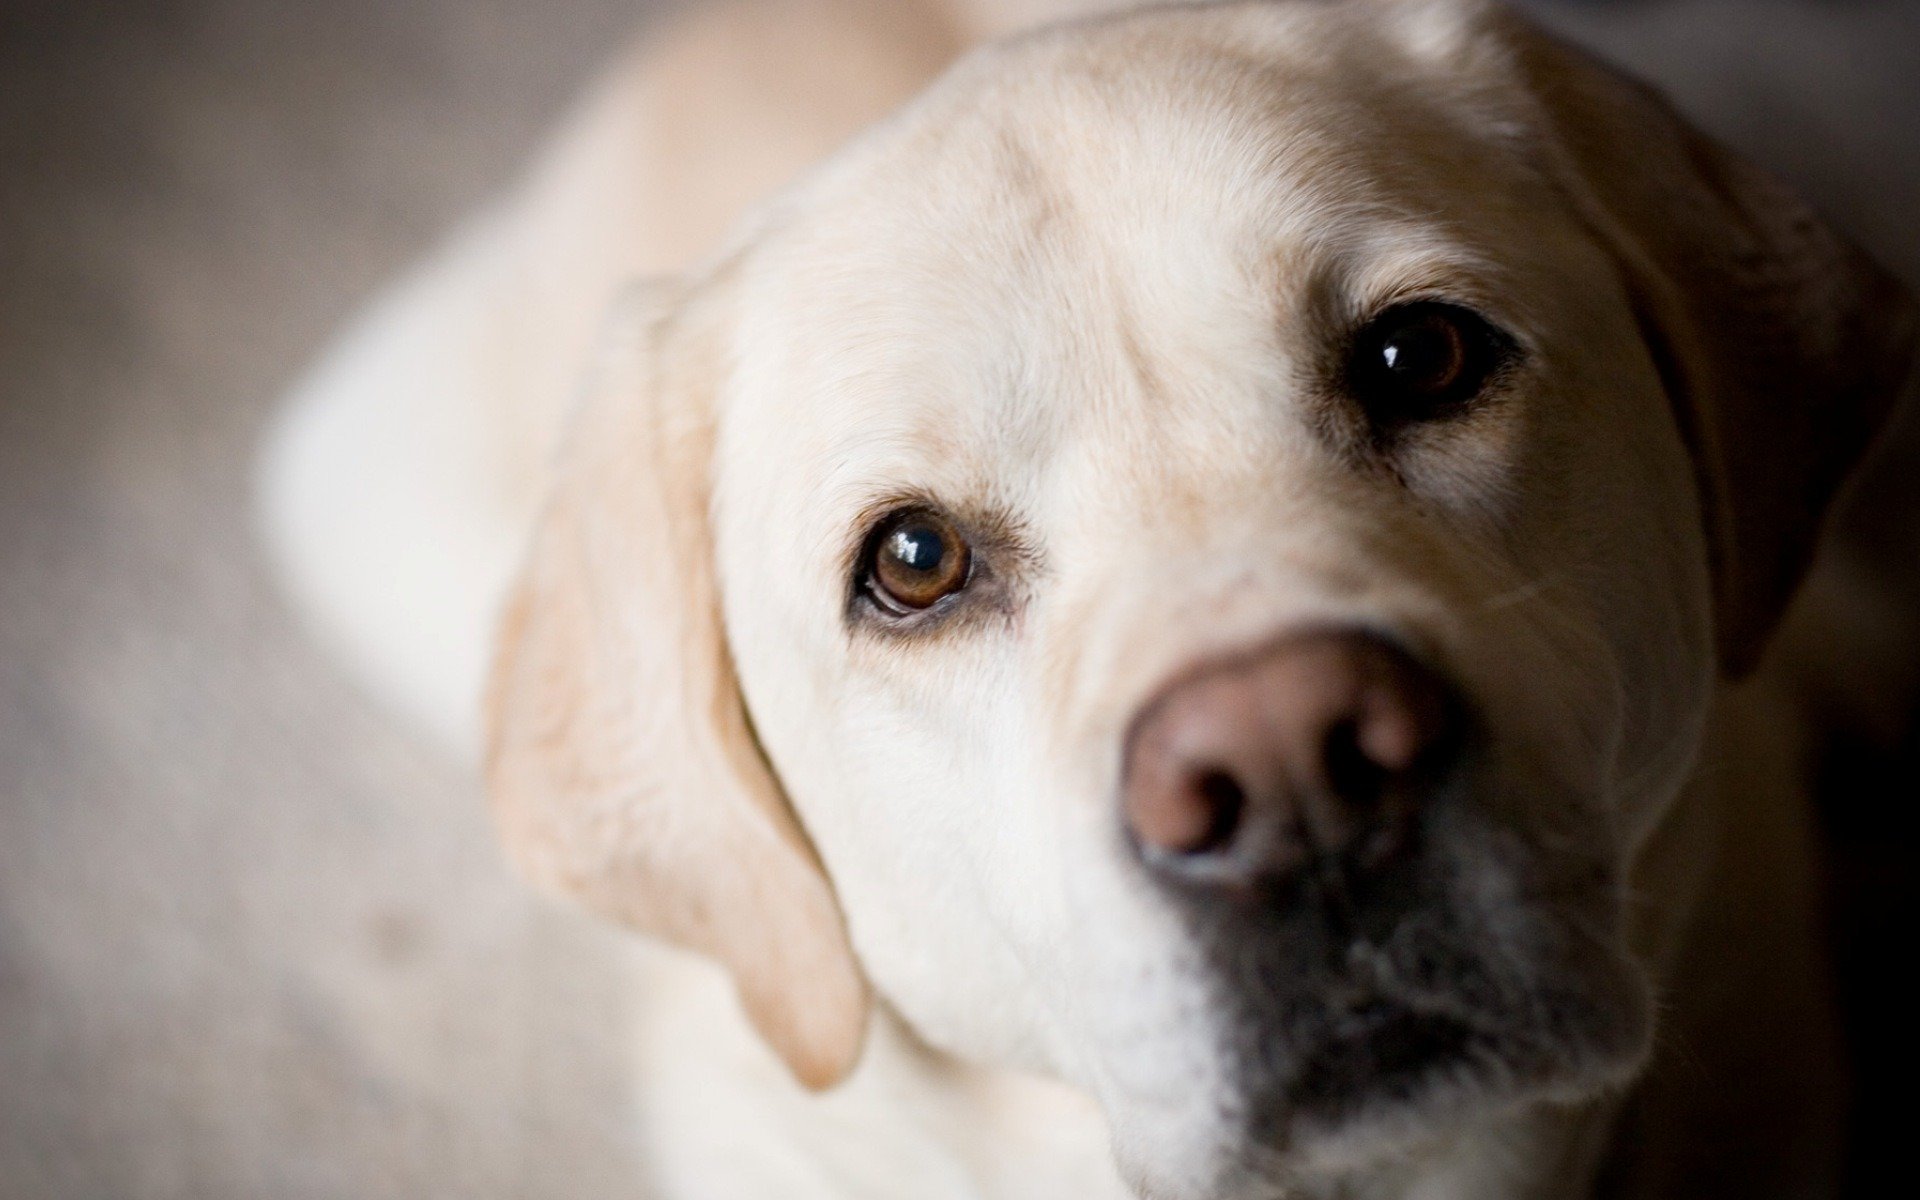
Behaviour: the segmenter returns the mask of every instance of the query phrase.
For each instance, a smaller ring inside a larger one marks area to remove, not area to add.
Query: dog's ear
[[[722,628],[708,515],[718,337],[663,284],[647,287],[623,304],[604,339],[599,365],[561,454],[529,559],[511,595],[501,626],[488,702],[487,768],[492,807],[506,845],[527,876],[625,924],[713,956],[730,971],[749,1018],[802,1082],[818,1089],[840,1080],[858,1060],[869,1000],[833,890],[755,739]]]
[[[1640,310],[1641,323],[1695,458],[1712,561],[1717,642],[1722,670],[1735,678],[1753,668],[1811,561],[1826,509],[1913,377],[1919,318],[1912,295],[1776,180],[1690,127],[1658,93],[1512,17],[1495,17],[1506,24],[1513,62],[1542,111],[1549,168],[1619,258]]]

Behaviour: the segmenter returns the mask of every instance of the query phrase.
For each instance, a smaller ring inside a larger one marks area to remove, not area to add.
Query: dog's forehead
[[[795,194],[750,257],[735,341],[734,401],[756,416],[738,427],[777,431],[788,476],[838,513],[889,487],[1000,504],[1068,439],[1097,426],[1130,445],[1179,443],[1182,426],[1244,443],[1285,433],[1277,424],[1231,429],[1235,394],[1274,394],[1294,352],[1283,326],[1309,309],[1351,307],[1358,298],[1489,278],[1514,261],[1535,179],[1525,159],[1471,108],[1486,102],[1475,84],[1451,99],[1409,79],[1459,75],[1402,34],[1387,38],[1309,5],[1254,5],[1195,14],[1159,13],[1045,36],[972,60],[903,117],[866,139]]]

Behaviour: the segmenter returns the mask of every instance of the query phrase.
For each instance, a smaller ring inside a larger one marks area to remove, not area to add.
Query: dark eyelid
[[[876,523],[863,551],[857,569],[868,597],[881,609],[896,617],[930,609],[965,591],[973,579],[974,553],[968,534],[942,512],[921,507],[898,510]],[[902,561],[896,551],[901,534],[929,530],[942,544],[940,557],[933,566],[920,570]],[[925,582],[941,590],[925,601],[903,594]],[[889,566],[904,565],[912,578],[888,580]]]
[[[1025,591],[1040,571],[1040,557],[1022,523],[995,506],[943,503],[917,488],[877,493],[847,524],[847,538],[840,556],[845,587],[843,613],[849,630],[856,635],[918,638],[949,628],[971,628],[981,621],[1010,620],[1024,600]],[[967,585],[926,607],[898,616],[883,610],[867,591],[868,556],[882,530],[900,517],[919,511],[938,513],[964,537],[970,546]]]
[[[922,509],[940,511],[929,497],[917,492],[905,490],[881,494],[859,507],[845,525],[847,534],[837,557],[840,563],[839,578],[853,578],[855,593],[859,590],[859,581],[856,577],[864,567],[876,538],[882,527],[904,514]]]
[[[1340,391],[1363,401],[1355,374],[1363,369],[1356,359],[1374,338],[1383,334],[1382,327],[1398,316],[1411,322],[1425,315],[1441,315],[1451,320],[1465,337],[1468,350],[1486,355],[1485,369],[1475,376],[1477,387],[1452,400],[1432,416],[1446,417],[1471,407],[1471,401],[1497,384],[1526,353],[1520,340],[1474,305],[1444,295],[1420,294],[1395,298],[1370,310],[1353,322],[1339,341],[1338,372]]]

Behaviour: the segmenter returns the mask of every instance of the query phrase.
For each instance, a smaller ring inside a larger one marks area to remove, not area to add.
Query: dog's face
[[[1250,1195],[1293,1172],[1332,1170],[1497,1107],[1587,1094],[1632,1070],[1650,1037],[1649,983],[1630,950],[1622,903],[1635,854],[1688,773],[1719,663],[1738,662],[1782,603],[1822,503],[1894,381],[1911,329],[1888,287],[1794,210],[1817,314],[1778,271],[1731,299],[1707,258],[1676,266],[1666,247],[1736,223],[1686,192],[1686,214],[1647,211],[1676,182],[1622,183],[1604,160],[1698,173],[1698,148],[1650,101],[1502,18],[1436,6],[1238,5],[1162,12],[1050,34],[978,58],[788,197],[712,276],[651,307],[629,360],[591,399],[508,631],[496,692],[494,777],[504,823],[533,868],[629,920],[713,952],[734,968],[750,1013],[806,1079],[828,1082],[853,1060],[869,986],[930,1044],[965,1058],[1057,1073],[1100,1099],[1128,1174],[1157,1197]],[[1756,536],[1730,437],[1798,437],[1799,417],[1755,432],[1730,426],[1741,303],[1752,352],[1834,380],[1849,408],[1827,407],[1785,507],[1801,515]],[[1766,223],[1750,214],[1739,246],[1761,253]],[[1661,122],[1620,145],[1640,105]]]

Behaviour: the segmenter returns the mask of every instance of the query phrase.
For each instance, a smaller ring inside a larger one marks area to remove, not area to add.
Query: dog
[[[1813,918],[1813,849],[1792,763],[1794,713],[1765,651],[1818,545],[1823,513],[1916,373],[1915,300],[1779,184],[1685,125],[1658,96],[1498,8],[1468,0],[1267,0],[1088,15],[975,49],[906,101],[957,50],[1027,16],[988,6],[786,4],[704,12],[611,75],[526,188],[385,301],[296,397],[266,459],[268,531],[291,581],[332,637],[407,708],[482,756],[501,838],[528,877],[658,941],[640,991],[637,1080],[652,1181],[663,1197],[1748,1197],[1833,1194],[1843,1084]],[[722,238],[733,213],[822,157]],[[709,162],[698,150],[729,133],[751,149]]]

